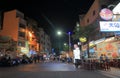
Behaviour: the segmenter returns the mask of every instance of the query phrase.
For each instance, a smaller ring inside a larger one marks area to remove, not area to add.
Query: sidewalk
[[[111,70],[109,71],[98,70],[98,72],[103,74],[112,78],[120,78],[120,69],[118,68],[111,67]]]

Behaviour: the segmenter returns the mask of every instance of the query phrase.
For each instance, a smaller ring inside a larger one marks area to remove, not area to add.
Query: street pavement
[[[70,64],[58,62],[48,62],[46,63],[39,63],[33,64],[35,63],[31,64],[22,65],[11,67],[0,67],[0,78],[120,78],[120,69],[116,69],[112,68],[111,71],[101,71],[99,70],[95,71],[85,70],[81,68],[76,69],[73,64]]]
[[[111,67],[111,71],[98,71],[98,72],[103,74],[112,78],[120,78],[120,69],[118,68]]]

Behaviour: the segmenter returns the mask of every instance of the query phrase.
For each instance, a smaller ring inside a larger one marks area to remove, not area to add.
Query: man
[[[77,44],[74,44],[74,51],[73,49],[74,61],[75,67],[78,68],[80,61],[80,50]]]

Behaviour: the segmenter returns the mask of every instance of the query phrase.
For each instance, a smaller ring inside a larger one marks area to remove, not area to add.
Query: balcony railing
[[[27,24],[26,20],[25,20],[21,18],[20,19],[20,23],[26,26]]]

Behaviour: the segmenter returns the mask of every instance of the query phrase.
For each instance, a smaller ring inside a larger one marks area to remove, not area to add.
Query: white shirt
[[[80,59],[80,52],[79,48],[75,48],[77,49],[73,50],[74,58],[75,59]]]

